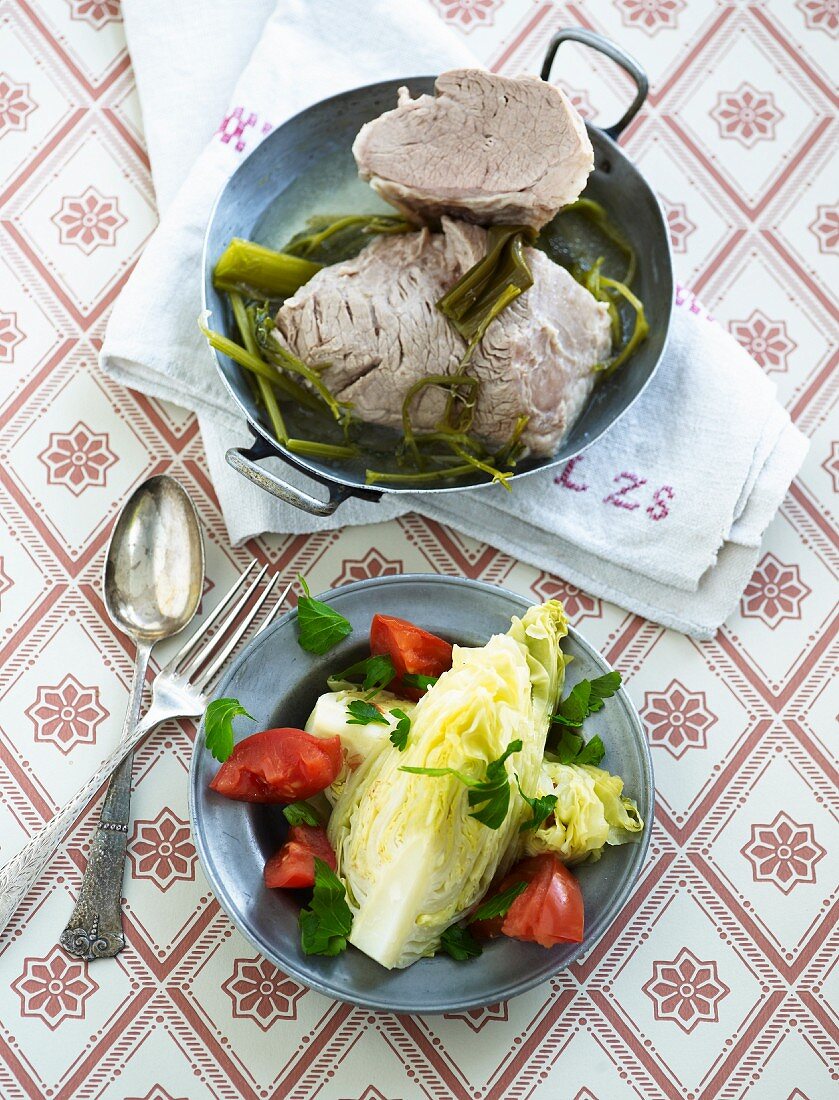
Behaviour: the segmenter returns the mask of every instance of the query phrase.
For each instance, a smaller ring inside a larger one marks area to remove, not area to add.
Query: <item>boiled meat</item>
[[[582,118],[561,90],[535,77],[506,78],[476,68],[448,71],[437,78],[435,96],[423,95],[413,100],[406,87],[399,90],[398,106],[362,127],[352,148],[361,175],[387,201],[422,224],[436,224],[443,214],[481,224],[526,224],[540,229],[560,208],[578,198],[593,167],[593,150]]]
[[[441,233],[421,232],[376,237],[355,259],[322,269],[278,310],[276,337],[307,364],[329,363],[320,376],[335,395],[354,404],[355,416],[366,422],[400,428],[404,395],[413,383],[430,374],[456,374],[467,345],[434,303],[486,252],[486,230],[443,217]],[[481,381],[471,430],[493,447],[506,443],[520,415],[530,417],[521,440],[534,456],[554,454],[569,425],[577,418],[596,381],[591,367],[609,356],[611,340],[607,308],[539,250],[527,248],[525,252],[535,283],[494,320],[473,353],[465,372]],[[440,387],[430,386],[419,392],[410,409],[415,429],[431,431],[444,415],[446,394]]]

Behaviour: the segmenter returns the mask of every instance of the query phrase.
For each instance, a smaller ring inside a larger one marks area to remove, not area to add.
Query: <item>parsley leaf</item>
[[[463,925],[452,925],[442,934],[440,944],[441,949],[452,958],[458,961],[463,961],[482,955],[482,948],[469,931]]]
[[[557,802],[557,797],[553,795],[548,795],[532,797],[527,796],[522,789],[517,775],[516,779],[519,791],[524,799],[531,809],[532,813],[531,819],[522,823],[519,828],[520,832],[535,830],[554,812]]]
[[[357,662],[329,679],[332,683],[348,682],[352,683],[360,680],[364,689],[377,691],[386,688],[396,676],[396,672],[390,657],[386,655],[374,655],[364,660]]]
[[[346,949],[348,936],[352,925],[352,914],[346,900],[346,891],[342,882],[325,862],[315,856],[314,861],[314,887],[310,906],[299,913],[299,923],[301,934],[301,946],[304,953],[334,956]]]
[[[569,729],[564,729],[558,742],[550,754],[551,758],[562,764],[582,765],[587,764],[597,766],[601,763],[605,755],[605,748],[600,737],[596,736],[585,742],[582,736]]]
[[[513,740],[499,758],[487,764],[484,780],[477,780],[451,768],[425,768],[402,766],[401,771],[435,777],[452,775],[469,788],[468,802],[474,808],[470,815],[491,829],[498,829],[503,822],[509,809],[510,795],[509,779],[504,765],[509,755],[522,750],[522,740]]]
[[[347,619],[327,604],[312,597],[307,582],[303,577],[298,577],[305,594],[299,597],[297,606],[298,624],[298,641],[301,647],[308,652],[318,655],[324,654],[352,632],[352,627]]]
[[[522,881],[517,883],[486,901],[477,908],[470,917],[468,923],[484,920],[506,915],[515,899],[527,889],[528,882]]]
[[[353,700],[347,706],[347,710],[351,716],[347,721],[347,725],[352,724],[365,725],[373,723],[388,725],[388,720],[376,706],[369,702],[362,700]]]
[[[295,826],[303,824],[313,826],[321,826],[321,820],[312,807],[304,801],[300,801],[288,805],[283,808],[283,814],[290,826]]]
[[[222,763],[227,760],[233,751],[234,745],[233,719],[238,716],[245,716],[255,721],[236,698],[223,698],[212,701],[206,709],[204,718],[205,736],[205,744],[215,759]]]
[[[579,728],[589,715],[603,709],[604,700],[613,696],[621,686],[621,674],[614,670],[590,681],[585,679],[578,682],[566,698],[561,701],[557,712],[551,720],[555,723],[566,727]]]
[[[389,713],[399,720],[395,728],[391,733],[389,738],[391,742],[400,752],[404,751],[407,745],[407,741],[411,726],[411,718],[400,709],[393,709]]]
[[[414,674],[406,673],[402,678],[402,683],[406,686],[412,687],[424,693],[435,684],[440,677],[428,676],[421,674]]]

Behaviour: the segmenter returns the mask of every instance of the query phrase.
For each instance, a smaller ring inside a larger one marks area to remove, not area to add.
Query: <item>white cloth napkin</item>
[[[349,500],[325,521],[298,511],[257,490],[225,465],[224,450],[252,439],[217,378],[210,354],[197,331],[201,243],[211,204],[229,174],[266,131],[316,100],[362,83],[475,62],[426,4],[403,0],[282,0],[271,10],[267,0],[249,0],[246,35],[241,31],[246,8],[240,0],[217,0],[208,8],[197,0],[179,1],[176,24],[166,0],[124,0],[123,9],[162,219],[113,311],[100,358],[104,371],[125,384],[197,411],[210,471],[234,543],[264,531],[292,533],[385,520],[413,509],[649,618],[698,637],[710,637],[735,606],[756,564],[761,538],[805,455],[806,444],[776,400],[774,386],[731,337],[706,316],[690,296],[680,292],[667,353],[651,385],[609,434],[562,470],[534,474],[514,483],[512,495],[497,486],[448,496],[384,497],[378,505]],[[185,56],[183,32],[195,20],[203,31]],[[190,169],[186,163],[200,140],[207,142]],[[229,93],[224,123],[217,119],[223,92]],[[283,477],[309,489],[305,482],[283,466]],[[184,105],[173,120],[171,103]]]

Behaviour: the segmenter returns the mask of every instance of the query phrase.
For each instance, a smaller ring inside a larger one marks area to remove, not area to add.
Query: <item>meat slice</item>
[[[428,231],[376,238],[353,260],[322,269],[278,310],[276,335],[286,347],[307,363],[329,363],[320,376],[336,396],[353,402],[358,419],[400,429],[404,395],[413,383],[430,374],[457,374],[467,345],[435,305],[446,290],[486,252],[486,230],[443,217],[441,234]],[[494,448],[507,442],[520,415],[530,417],[521,440],[533,455],[552,455],[587,400],[594,383],[593,365],[609,356],[611,338],[607,308],[539,250],[525,249],[535,284],[492,322],[465,370],[480,383],[471,430]],[[417,430],[432,430],[445,413],[446,394],[440,387],[430,386],[419,392],[411,407],[412,423]]]
[[[436,224],[443,214],[481,224],[526,224],[540,229],[565,205],[578,198],[593,167],[593,150],[582,118],[561,90],[535,77],[506,78],[478,69],[459,69],[437,77],[434,96],[422,95],[413,100],[406,87],[399,90],[398,106],[362,127],[352,148],[361,175],[387,201],[421,224]]]

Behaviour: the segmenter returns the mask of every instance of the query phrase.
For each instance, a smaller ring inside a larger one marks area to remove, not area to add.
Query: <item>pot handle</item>
[[[630,75],[636,86],[635,98],[620,120],[610,127],[603,128],[605,133],[616,142],[643,105],[649,89],[649,83],[646,73],[638,62],[615,43],[599,34],[580,27],[570,27],[558,31],[553,37],[549,45],[541,73],[541,78],[549,82],[552,67],[559,46],[565,41],[574,41],[595,49],[614,61]]]
[[[256,440],[251,449],[233,448],[227,450],[225,456],[227,463],[235,470],[255,485],[284,502],[313,515],[324,517],[332,515],[343,501],[352,496],[358,496],[376,503],[381,497],[381,493],[354,489],[324,482],[329,491],[328,499],[323,501],[285,482],[273,474],[255,464],[260,460],[276,454],[260,440]]]

